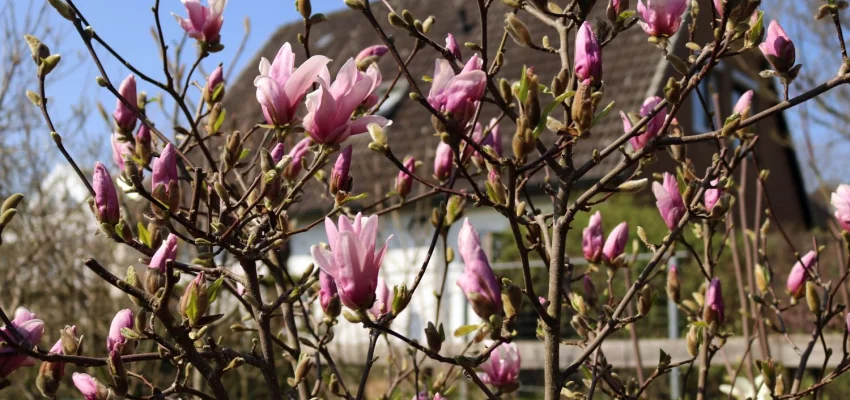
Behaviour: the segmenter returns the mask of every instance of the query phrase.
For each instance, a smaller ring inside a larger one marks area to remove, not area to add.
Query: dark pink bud
[[[207,82],[204,91],[204,98],[210,105],[220,101],[224,93],[224,78],[222,65],[219,65],[207,78]],[[219,93],[216,93],[217,89]]]
[[[406,197],[410,192],[412,187],[413,181],[413,177],[409,175],[404,171],[399,171],[396,181],[396,191],[398,195],[402,197]],[[416,160],[412,157],[408,157],[403,164],[406,169],[411,173],[415,174],[416,164],[415,166]]]
[[[336,285],[332,277],[324,271],[320,271],[320,287],[319,298],[321,307],[325,313],[333,317],[339,314],[339,301],[334,299],[336,295],[338,298],[338,293]],[[334,300],[337,303],[335,308],[333,304]]]
[[[122,132],[131,132],[135,127],[137,118],[136,113],[137,92],[135,76],[131,73],[120,85],[118,92],[132,107],[126,107],[119,97],[116,101],[116,105],[113,116],[116,125]]]
[[[166,273],[166,262],[169,260],[176,260],[178,237],[173,234],[169,234],[166,239],[152,257],[148,267],[162,273]]]
[[[725,308],[722,295],[722,287],[718,278],[713,278],[710,283],[705,296],[705,303],[703,317],[706,323],[710,323],[716,320],[720,324],[724,323],[725,312]]]
[[[386,54],[389,50],[387,46],[383,45],[374,45],[366,48],[361,51],[355,58],[355,62],[358,63],[369,57],[380,57]]]
[[[769,63],[773,66],[774,70],[780,73],[786,73],[795,65],[796,57],[794,44],[789,38],[784,30],[777,21],[773,20],[769,24],[765,41],[758,46]]]
[[[103,388],[96,379],[89,375],[84,373],[73,373],[72,379],[75,386],[83,396],[84,400],[102,400],[101,393]]]
[[[786,284],[786,288],[791,295],[795,297],[800,297],[804,292],[805,284],[809,277],[809,275],[807,271],[811,269],[817,257],[817,253],[814,251],[810,251],[802,257],[801,260],[796,262],[789,274]]]
[[[577,78],[583,83],[589,85],[592,83],[599,84],[602,80],[602,53],[598,42],[589,22],[584,22],[579,29],[576,35],[575,54],[575,70]]]
[[[309,137],[301,140],[290,150],[289,155],[292,159],[291,163],[289,165],[284,171],[284,175],[288,180],[294,180],[302,169],[304,159],[309,150],[309,146],[313,143]],[[272,155],[274,160],[275,155],[274,152]],[[279,163],[279,159],[275,161]],[[281,152],[282,150],[282,144],[281,146]]]
[[[434,175],[440,180],[445,180],[449,178],[451,174],[453,165],[453,153],[451,146],[441,141],[437,147],[434,162]]]
[[[102,223],[117,224],[120,218],[120,211],[117,193],[111,177],[109,173],[102,163],[98,162],[95,165],[93,180],[93,187],[95,194],[95,203],[98,221]]]
[[[602,253],[604,238],[602,224],[602,218],[601,214],[598,210],[595,214],[591,215],[588,225],[583,231],[582,236],[582,248],[584,256],[589,262],[594,263],[599,261]]]
[[[281,160],[285,153],[285,149],[283,143],[279,143],[275,145],[275,147],[271,150],[270,154],[275,164],[277,164]]]
[[[446,39],[446,48],[458,61],[462,61],[462,54],[459,46],[454,36],[450,33],[448,33]]]
[[[501,286],[491,268],[486,254],[481,247],[479,235],[467,218],[458,234],[458,251],[465,265],[463,273],[456,282],[472,305],[474,310],[481,318],[486,320],[494,313],[502,311]]]
[[[176,152],[173,146],[169,143],[165,148],[157,159],[153,162],[152,169],[152,190],[155,190],[157,186],[162,185],[168,190],[170,182],[177,182],[178,178]]]
[[[347,192],[351,190],[350,186],[351,177],[349,174],[351,162],[352,151],[352,147],[350,144],[341,152],[336,161],[332,170],[329,184],[331,193],[336,193],[341,190]]]
[[[108,352],[117,351],[126,354],[132,353],[132,345],[127,345],[127,338],[122,335],[122,328],[132,329],[134,325],[134,315],[131,309],[125,309],[118,312],[113,319],[110,327],[108,336],[106,342]]]

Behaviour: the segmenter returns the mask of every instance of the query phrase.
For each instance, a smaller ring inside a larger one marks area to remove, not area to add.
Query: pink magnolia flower
[[[617,225],[609,234],[602,251],[602,259],[607,263],[612,263],[624,252],[628,239],[628,223],[624,221]]]
[[[400,170],[397,177],[396,182],[396,191],[398,195],[402,197],[406,197],[410,192],[412,188],[413,181],[413,177],[402,170]],[[412,157],[407,157],[403,164],[406,169],[411,173],[415,174],[416,164],[416,160]]]
[[[331,172],[331,176],[329,182],[330,192],[335,193],[340,190],[346,191],[350,191],[350,184],[351,178],[350,173],[351,159],[353,147],[350,145],[343,149],[338,157]]]
[[[120,211],[118,197],[113,181],[109,173],[102,163],[96,161],[92,183],[95,194],[95,201],[96,215],[99,222],[111,224],[118,224],[120,217]]]
[[[327,65],[330,61],[328,57],[317,55],[311,57],[298,68],[294,69],[295,56],[291,49],[291,45],[287,42],[281,47],[271,64],[266,58],[262,58],[259,67],[259,74],[254,81],[257,99],[261,106],[267,123],[278,126],[286,125],[293,120],[298,107],[302,99],[320,74],[327,74]]]
[[[678,31],[682,20],[682,16],[687,7],[688,0],[639,0],[637,7],[637,12],[641,17],[640,25],[648,35],[658,37],[669,37]]]
[[[575,43],[575,71],[576,75],[583,84],[590,85],[591,82],[598,84],[602,82],[602,55],[600,46],[589,22],[584,22],[577,32]]]
[[[710,283],[705,296],[705,303],[703,317],[705,322],[710,323],[716,320],[720,324],[724,323],[725,309],[722,294],[722,286],[720,280],[717,278],[713,278]]]
[[[440,141],[437,147],[434,162],[434,175],[440,180],[445,180],[450,177],[453,167],[453,152],[450,145],[444,142]]]
[[[118,312],[112,320],[108,336],[106,342],[108,352],[117,351],[126,354],[132,353],[134,345],[130,344],[127,344],[128,339],[121,334],[121,328],[132,329],[134,325],[134,313],[129,309],[125,309]]]
[[[428,103],[437,111],[446,112],[450,115],[452,121],[459,127],[463,128],[473,115],[478,103],[483,96],[486,86],[486,74],[478,68],[473,68],[479,63],[473,60],[481,60],[476,56],[467,63],[469,70],[465,67],[463,71],[456,75],[449,62],[443,59],[436,60],[434,75],[431,88],[427,98]]]
[[[223,24],[223,12],[228,0],[208,0],[209,7],[202,6],[199,0],[182,0],[184,6],[188,14],[188,18],[183,18],[173,13],[172,14],[180,25],[186,32],[191,37],[199,41],[210,43],[218,43],[220,39],[220,31]]]
[[[765,41],[759,45],[759,48],[769,63],[773,66],[774,70],[780,73],[787,73],[795,64],[796,59],[795,46],[779,23],[774,19],[769,24]]]
[[[845,318],[845,326],[848,331],[850,331],[850,313],[848,313]]]
[[[843,230],[850,232],[850,185],[842,184],[838,186],[835,192],[831,194],[831,204],[836,210],[834,215]]]
[[[320,273],[320,285],[319,298],[321,307],[326,314],[330,314],[330,306],[334,296],[338,293],[336,285],[332,277],[322,270]],[[336,311],[338,313],[338,306]]]
[[[817,257],[817,253],[814,251],[810,251],[802,257],[801,260],[796,262],[792,268],[787,279],[786,288],[794,297],[798,297],[802,295],[805,287],[805,283],[808,279],[809,276],[807,272],[813,265]]]
[[[609,9],[613,11],[615,16],[619,16],[622,12],[627,10],[628,8],[628,1],[615,0],[611,0],[609,4]]]
[[[595,214],[591,215],[588,225],[582,232],[582,248],[584,256],[589,262],[593,263],[598,262],[602,254],[603,243],[604,239],[602,224],[602,215],[598,210]]]
[[[644,128],[644,132],[640,134],[630,137],[629,142],[635,151],[640,150],[650,142],[650,140],[657,136],[663,125],[667,116],[666,109],[663,109],[648,121]],[[657,96],[646,98],[638,114],[642,117],[649,115],[654,108],[663,100]],[[633,126],[627,115],[621,111],[620,114],[624,127],[624,131],[628,132],[632,130]]]
[[[338,73],[335,81],[331,84],[329,75],[319,77],[320,88],[307,96],[306,105],[308,112],[304,119],[304,127],[308,133],[317,143],[328,144],[340,144],[350,136],[367,132],[367,125],[374,122],[382,127],[389,125],[390,121],[379,115],[369,115],[356,118],[352,120],[352,115],[377,88],[381,81],[380,72],[374,64],[369,67],[365,73],[359,72],[353,59],[349,59],[343,66]]]
[[[126,107],[120,98],[116,99],[116,107],[112,114],[117,127],[124,132],[130,132],[134,129],[137,119],[135,110],[137,102],[137,92],[135,76],[131,74],[123,80],[119,87],[118,92],[132,107]]]
[[[386,54],[389,50],[388,46],[382,45],[374,45],[366,48],[359,52],[355,58],[355,62],[358,63],[364,60],[369,57],[380,57]]]
[[[376,251],[376,241],[378,225],[378,216],[364,217],[359,212],[353,222],[343,215],[339,217],[338,227],[328,218],[324,219],[330,251],[315,245],[311,247],[312,256],[320,269],[332,277],[337,287],[342,304],[353,310],[365,310],[370,308],[375,298],[375,292],[378,286],[378,275],[388,243],[392,236],[388,238],[383,247]]]
[[[166,262],[169,260],[176,260],[177,247],[178,243],[178,237],[175,235],[170,233],[152,257],[148,268],[153,269],[161,273],[166,273]]]
[[[167,191],[172,181],[173,182],[177,183],[178,175],[176,157],[176,152],[171,143],[168,143],[160,155],[152,164],[152,191],[155,191],[158,186],[163,185]]]
[[[99,400],[105,397],[101,394],[107,391],[96,379],[89,375],[84,373],[74,373],[71,377],[76,388],[80,391],[83,396],[84,400]]]
[[[391,311],[392,300],[391,292],[383,278],[379,277],[377,284],[377,290],[375,296],[375,300],[369,312],[377,319]]]
[[[462,61],[462,54],[459,46],[454,36],[450,33],[448,33],[446,39],[446,48],[458,61]]]
[[[656,198],[656,204],[660,213],[668,228],[672,231],[677,225],[679,221],[685,213],[685,205],[679,191],[678,183],[675,176],[665,172],[663,176],[663,184],[658,182],[653,182],[652,191]]]
[[[502,310],[501,287],[490,266],[487,256],[481,247],[479,235],[467,218],[458,234],[458,251],[465,265],[463,273],[456,281],[457,286],[461,288],[477,315],[486,321],[493,313],[498,313]]]
[[[521,363],[521,358],[515,343],[501,343],[491,354],[487,361],[478,366],[484,373],[479,375],[483,382],[499,388],[518,384],[518,379]],[[485,345],[489,346],[492,342],[486,340]]]
[[[133,142],[118,140],[124,135],[116,132],[111,135],[111,140],[112,156],[114,163],[118,166],[121,171],[125,171],[125,164],[124,157],[127,156],[132,157],[135,153],[135,147]]]
[[[704,193],[703,199],[706,210],[710,212],[718,201],[722,193],[722,189],[716,188],[707,188]],[[710,181],[711,187],[716,187],[719,183],[719,178]]]
[[[0,329],[0,341],[13,340],[22,339],[21,345],[28,347],[35,346],[40,342],[44,332],[44,323],[41,319],[36,319],[34,314],[20,306],[16,311],[11,326],[5,326]],[[20,354],[10,346],[0,348],[0,379],[4,378],[16,370],[22,367],[27,367],[35,365],[35,360],[25,354]]]

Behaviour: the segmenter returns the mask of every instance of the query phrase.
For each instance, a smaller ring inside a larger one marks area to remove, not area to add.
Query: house
[[[613,101],[615,111],[594,127],[591,138],[581,141],[575,150],[577,164],[589,159],[594,148],[600,148],[624,131],[616,110],[637,111],[645,98],[661,94],[667,78],[676,74],[658,48],[647,42],[646,35],[635,25],[603,49],[604,104]],[[756,153],[760,166],[771,170],[771,178],[767,183],[775,213],[783,216],[783,224],[808,227],[812,222],[799,167],[784,119],[779,115],[756,123],[756,130],[761,137]],[[389,284],[410,283],[420,267],[432,233],[428,219],[433,202],[419,202],[382,217],[383,233],[395,235],[383,267]],[[398,157],[412,155],[423,162],[423,176],[430,176],[438,138],[434,137],[429,113],[407,97],[410,88],[403,77],[380,112],[395,121],[387,130],[389,145]],[[722,117],[727,116],[739,96],[746,90],[755,90],[754,110],[760,110],[776,104],[778,100],[773,81],[760,78],[757,73],[766,66],[760,54],[750,54],[746,57],[723,62],[701,88],[704,94],[716,92]],[[346,9],[328,14],[329,21],[315,26],[309,35],[312,54],[323,54],[335,60],[331,66],[332,76],[345,60],[380,40],[360,13]],[[281,27],[235,82],[229,83],[225,105],[232,128],[244,131],[263,119],[252,83],[260,57],[272,58],[284,42],[292,43],[299,63],[305,59],[304,50],[297,42],[297,35],[303,32],[303,25],[299,22]],[[476,2],[465,0],[426,1],[422,0],[388,0],[397,10],[406,9],[421,20],[432,14],[436,21],[428,35],[440,44],[450,31],[459,43],[479,41],[481,29]],[[387,160],[367,148],[368,136],[362,135],[348,140],[354,147],[352,171],[355,193],[366,192],[370,195],[362,204],[373,202],[392,190],[398,170]],[[432,316],[443,268],[442,244],[439,244],[410,311],[394,323],[394,328],[422,341],[422,329]],[[524,65],[533,66],[541,82],[549,82],[560,68],[559,57],[509,43],[501,77],[517,80]],[[447,291],[441,318],[451,330],[476,319],[454,283],[463,266],[455,260],[448,268]],[[332,208],[332,200],[314,190],[305,194],[304,202],[292,211],[302,225],[314,220]],[[692,95],[693,101],[686,102],[678,117],[686,135],[712,130],[708,117]],[[290,264],[294,267],[310,263],[309,246],[327,239],[320,227],[292,239]],[[508,230],[507,221],[491,211],[468,207],[467,215],[482,235]],[[414,42],[406,33],[388,26],[386,7],[379,2],[372,7],[378,21],[392,34],[403,58],[410,54]],[[494,53],[503,32],[503,15],[510,10],[497,0],[491,7],[488,30],[490,52]],[[426,46],[409,66],[413,77],[432,76],[434,59],[438,54]],[[688,153],[700,171],[704,169],[714,151],[713,143],[690,147]],[[557,41],[549,28],[520,13],[534,41],[540,43],[545,34]],[[339,327],[352,335],[336,335],[347,343],[367,340],[360,328],[343,321]],[[617,160],[610,156],[602,165],[586,175],[580,186],[588,186],[601,177]],[[391,81],[398,70],[393,60],[386,55],[379,63],[385,82]],[[748,165],[747,204],[754,204],[756,168]],[[669,50],[685,56],[687,37],[681,33],[672,39]],[[673,170],[667,155],[662,153],[647,173]],[[514,126],[502,121],[503,148],[509,149]],[[488,121],[496,115],[495,107],[486,107],[480,121]],[[543,205],[548,200],[535,184],[537,204]],[[648,190],[635,201],[653,204]],[[450,247],[456,243],[457,228],[453,228],[447,242]],[[604,3],[599,1],[594,12],[604,19]],[[413,196],[428,189],[415,183]],[[463,48],[464,58],[470,57],[474,51]],[[426,93],[430,84],[420,81],[420,86]],[[398,198],[386,202],[384,206],[396,205]]]

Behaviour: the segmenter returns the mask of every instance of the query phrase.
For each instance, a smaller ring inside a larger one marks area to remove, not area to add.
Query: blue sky
[[[161,60],[158,55],[158,45],[150,34],[155,22],[151,10],[154,0],[76,0],[76,4],[94,29],[114,48],[136,67],[155,79],[164,81]],[[222,31],[222,39],[225,49],[208,57],[202,65],[208,73],[220,63],[225,63],[225,71],[234,80],[279,26],[302,18],[294,9],[294,0],[229,0],[225,10],[225,20]],[[98,86],[94,78],[99,74],[71,24],[51,11],[48,22],[67,33],[65,42],[50,48],[63,55],[62,71],[64,76],[48,83],[47,92],[52,101],[50,112],[60,118],[71,115],[71,109],[82,101],[90,113],[86,126],[86,138],[108,138],[109,128],[99,116],[95,107],[95,101],[101,101],[109,113],[113,110],[115,100],[107,90]],[[161,0],[160,9],[164,35],[171,48],[182,39],[183,31],[170,14],[187,15],[180,0]],[[130,71],[109,55],[104,48],[95,47],[110,78],[117,85]],[[312,0],[313,13],[331,12],[345,6],[341,0]],[[147,108],[157,126],[166,134],[173,131],[157,107],[152,105]],[[250,18],[251,32],[241,56],[235,64],[231,65],[239,43],[244,35],[244,19]],[[197,52],[190,38],[183,54],[183,60],[194,61]],[[158,89],[139,80],[139,90],[147,90],[149,97],[158,94]],[[108,140],[104,139],[102,147],[103,154],[108,154]],[[197,96],[197,89],[190,88],[190,95]],[[196,72],[194,79],[200,81],[204,78]],[[31,0],[40,4],[40,0]]]

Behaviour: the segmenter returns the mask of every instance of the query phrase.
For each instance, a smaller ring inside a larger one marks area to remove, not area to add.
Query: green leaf
[[[128,339],[133,340],[138,340],[142,338],[138,333],[128,328],[124,327],[122,327],[120,333],[121,331],[122,336]]]
[[[520,86],[518,92],[518,98],[520,103],[523,104],[525,103],[527,96],[528,90],[527,67],[524,65],[522,69],[521,76]]]
[[[225,119],[227,114],[226,109],[222,108],[214,125],[213,126],[213,132],[219,132],[220,129]]]
[[[344,200],[343,204],[353,201],[357,201],[365,198],[368,197],[368,193],[361,193],[359,194],[354,196],[350,196]]]
[[[575,95],[575,91],[568,91],[555,98],[553,102],[546,106],[541,115],[540,121],[535,128],[533,132],[534,137],[537,138],[544,128],[545,130],[547,118],[556,107],[567,99]]]
[[[222,276],[217,279],[207,288],[207,292],[210,305],[214,302],[218,295],[220,291],[224,281],[224,277]]]
[[[619,14],[617,18],[617,22],[620,23],[624,22],[636,14],[636,11],[632,10],[626,10]]]
[[[139,221],[137,225],[138,229],[139,240],[149,248],[152,248],[152,238],[150,233],[145,226],[145,225],[140,222]]]
[[[479,326],[480,325],[474,324],[470,325],[465,325],[458,328],[453,333],[454,337],[459,337],[464,336],[477,330]]]
[[[250,154],[250,149],[247,148],[243,148],[238,159],[240,161],[246,157]]]
[[[185,310],[186,316],[191,323],[197,321],[198,312],[197,301],[197,291],[194,291],[187,296],[189,296]]]
[[[591,126],[595,126],[599,121],[608,115],[613,108],[613,107],[615,103],[613,100],[612,102],[608,104],[605,108],[594,117],[592,121]]]

